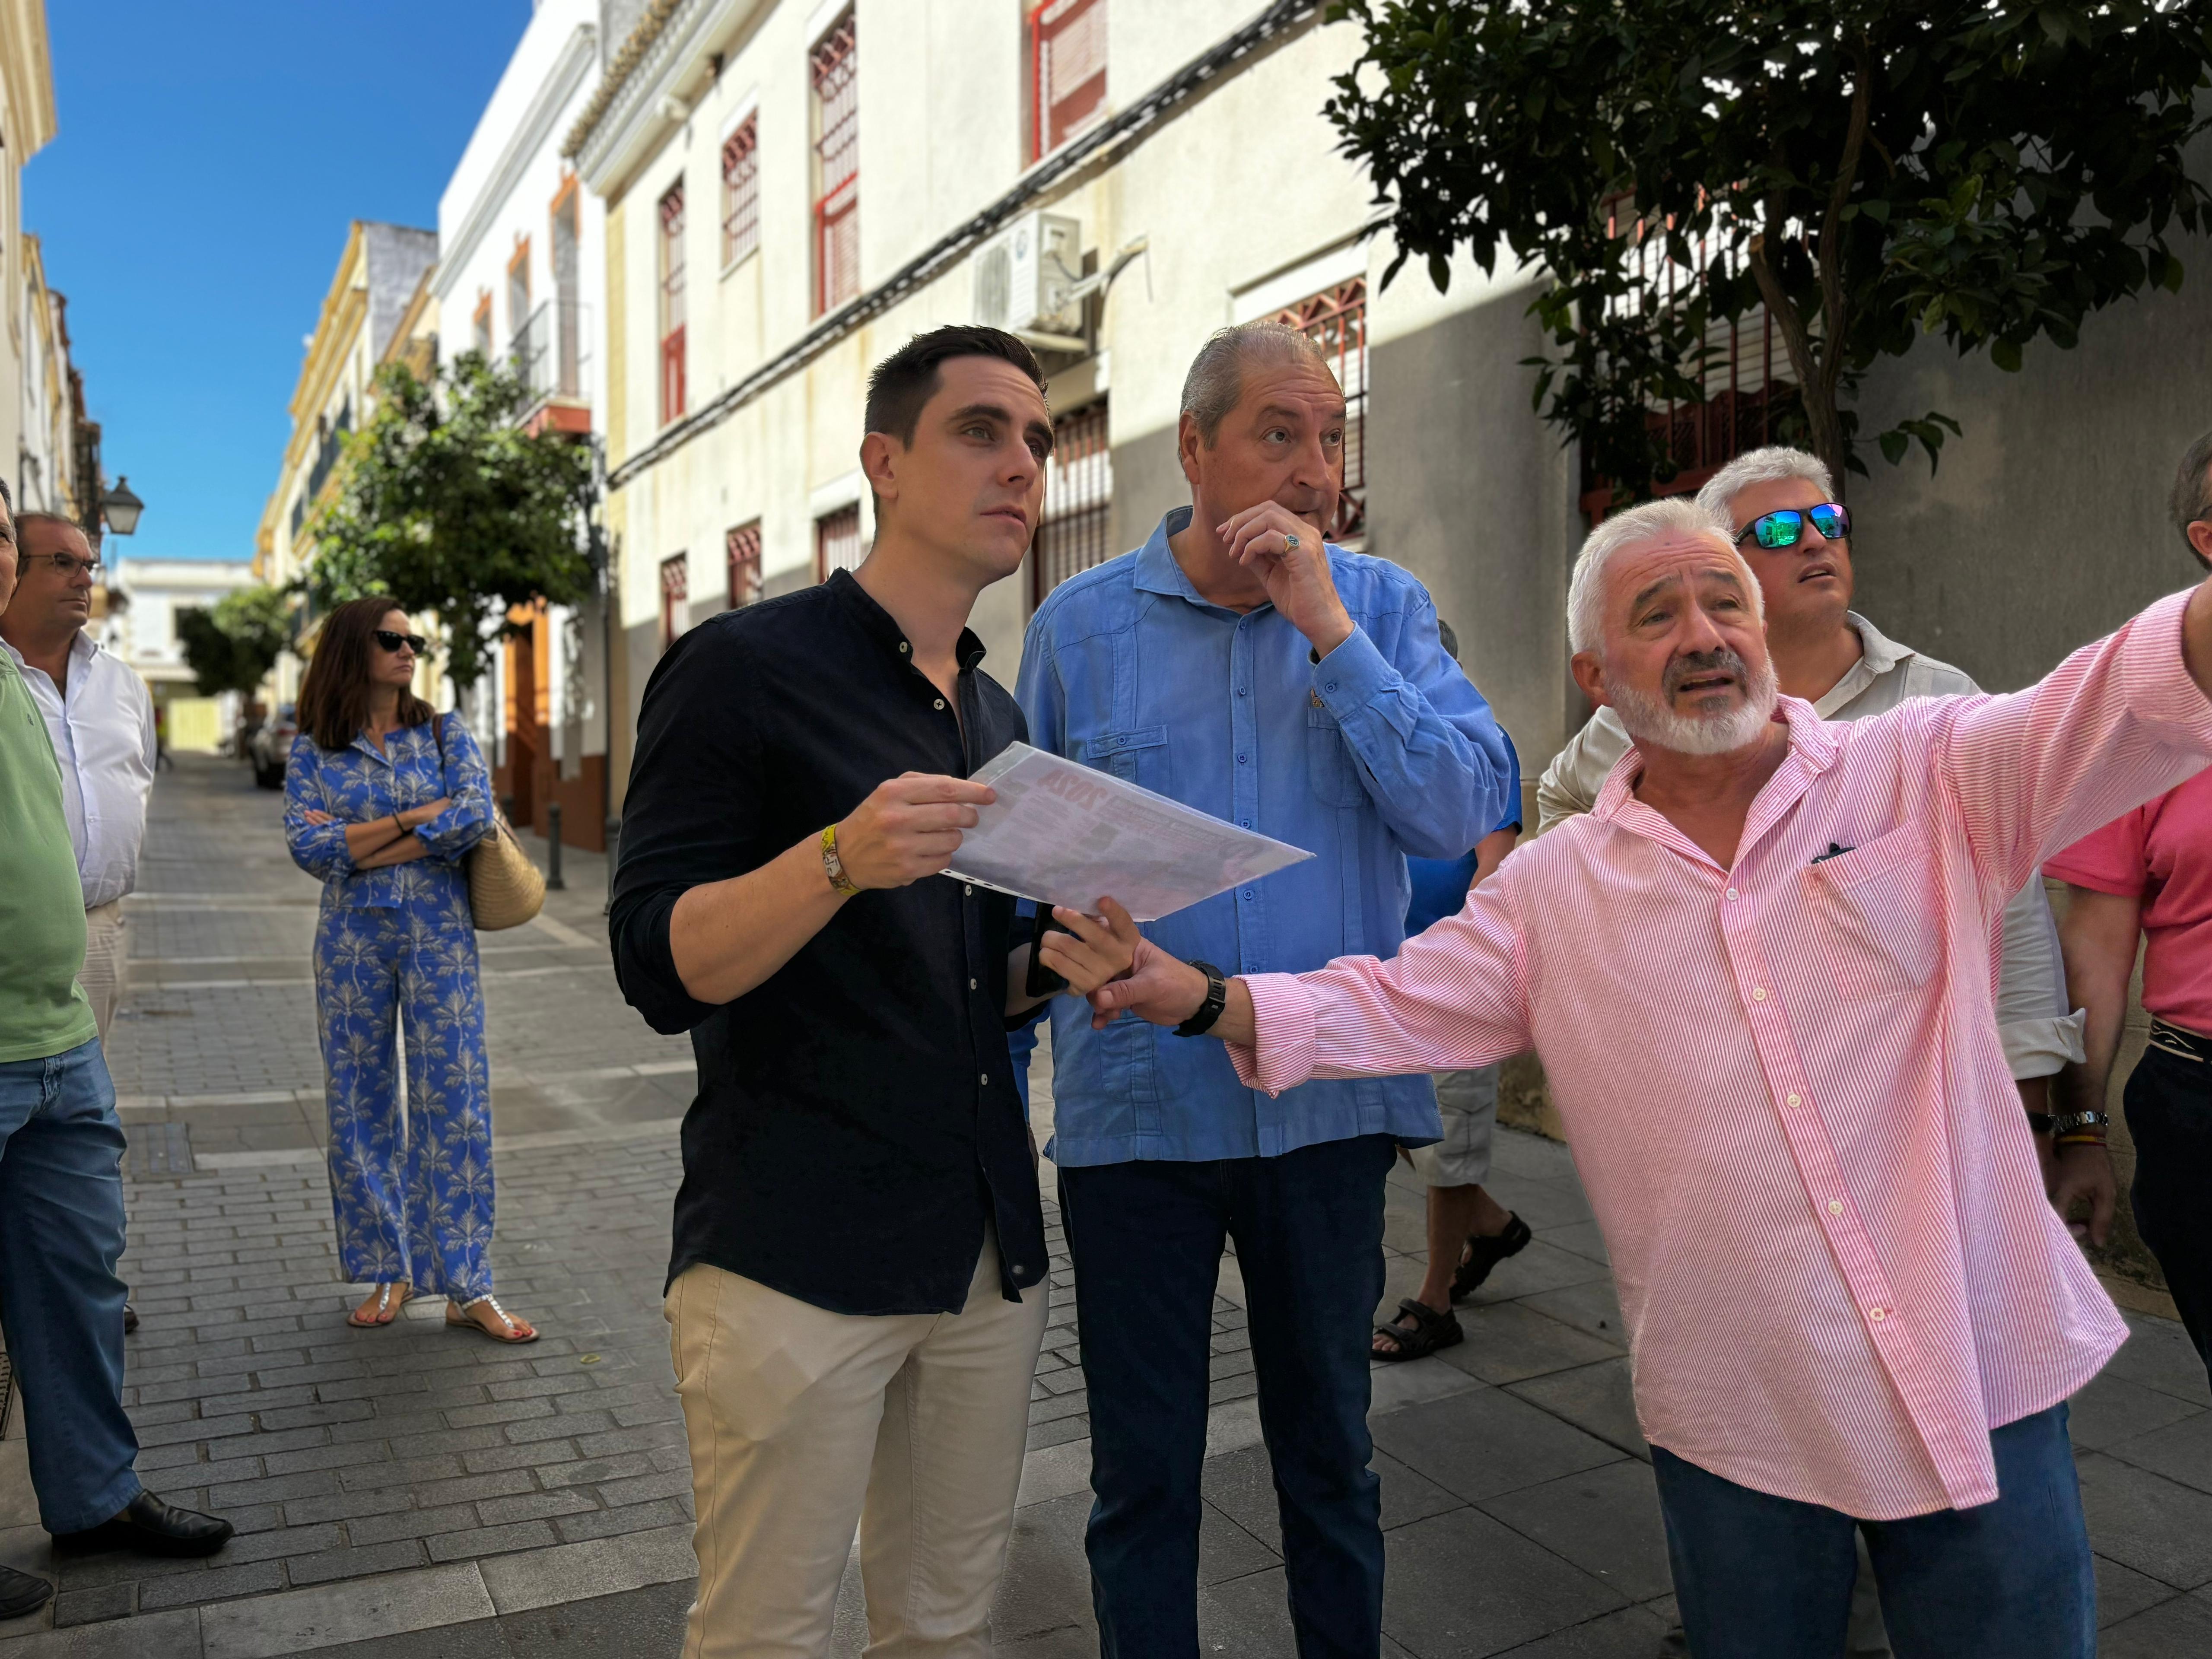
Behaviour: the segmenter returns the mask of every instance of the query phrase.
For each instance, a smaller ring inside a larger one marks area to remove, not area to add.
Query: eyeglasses
[[[96,558],[84,558],[65,553],[26,555],[27,562],[50,562],[66,580],[81,572],[96,580],[102,574],[104,568],[102,562]]]
[[[1755,537],[1759,546],[1771,550],[1785,549],[1799,544],[1808,518],[1824,541],[1835,542],[1850,537],[1852,524],[1847,508],[1838,502],[1819,504],[1806,510],[1784,509],[1765,514],[1753,520],[1735,538],[1740,545],[1746,537]]]
[[[416,656],[423,654],[427,647],[427,640],[422,635],[379,629],[374,631],[374,637],[380,647],[388,652],[398,653],[404,646]]]

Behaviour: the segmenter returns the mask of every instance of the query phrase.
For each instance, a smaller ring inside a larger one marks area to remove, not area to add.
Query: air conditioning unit
[[[977,249],[971,258],[974,321],[1019,335],[1055,337],[1050,343],[1062,345],[1079,334],[1083,322],[1081,301],[1071,294],[1082,277],[1079,223],[1075,218],[1035,211],[1019,217]]]

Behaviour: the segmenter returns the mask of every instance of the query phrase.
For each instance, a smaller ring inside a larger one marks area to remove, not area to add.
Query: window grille
[[[1678,471],[1671,480],[1653,485],[1657,495],[1690,493],[1702,487],[1718,468],[1741,453],[1778,441],[1779,424],[1796,407],[1797,390],[1787,356],[1764,304],[1756,302],[1737,319],[1711,319],[1704,331],[1701,362],[1685,366],[1699,379],[1705,399],[1701,404],[1669,399],[1646,410],[1647,425]],[[1603,203],[1608,235],[1632,240],[1636,286],[1613,304],[1632,313],[1650,300],[1668,307],[1689,298],[1709,268],[1724,276],[1739,275],[1733,249],[1703,235],[1693,243],[1693,264],[1674,259],[1667,247],[1667,225],[1641,219],[1625,192]],[[1582,506],[1593,517],[1601,516],[1613,501],[1613,483],[1584,464]]]
[[[664,651],[672,645],[688,623],[688,556],[680,554],[663,561],[659,566],[661,646]]]
[[[1042,159],[1106,111],[1108,7],[1105,0],[1044,0],[1028,14],[1031,106],[1030,160]]]
[[[721,151],[723,262],[726,267],[749,256],[757,249],[759,239],[759,193],[757,116],[749,116],[725,143]]]
[[[816,239],[816,313],[827,313],[858,295],[860,286],[858,228],[857,64],[854,13],[848,9],[815,46],[810,57],[815,105],[817,186],[814,209]]]
[[[1327,353],[1345,396],[1346,407],[1342,490],[1336,518],[1327,529],[1328,538],[1343,545],[1364,543],[1365,530],[1364,423],[1368,403],[1367,295],[1364,277],[1354,277],[1277,313],[1276,320],[1306,331]]]
[[[763,543],[760,522],[757,521],[728,531],[726,538],[728,605],[732,610],[757,602],[763,595]]]
[[[471,319],[471,346],[477,353],[489,360],[492,352],[492,298],[489,290],[482,290]]]
[[[526,239],[517,246],[507,269],[507,293],[510,327],[519,336],[532,312],[532,292],[528,242]]]
[[[659,202],[660,304],[660,418],[664,424],[684,415],[686,406],[685,361],[685,264],[684,239],[685,212],[684,185],[679,180]]]
[[[1043,512],[1031,554],[1031,602],[1034,606],[1067,578],[1104,562],[1115,553],[1110,543],[1113,483],[1108,404],[1102,401],[1055,419],[1054,451],[1047,464]]]
[[[817,580],[826,580],[835,570],[856,568],[864,560],[866,550],[861,540],[860,511],[858,502],[823,516],[816,521],[816,560]]]

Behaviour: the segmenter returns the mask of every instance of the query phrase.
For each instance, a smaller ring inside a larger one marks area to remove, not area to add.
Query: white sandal
[[[370,1317],[363,1319],[358,1308],[349,1314],[346,1323],[356,1328],[375,1328],[387,1326],[396,1320],[399,1310],[412,1296],[412,1285],[396,1282],[380,1285],[371,1300],[374,1305]]]
[[[506,1311],[489,1293],[459,1304],[448,1300],[444,1319],[447,1327],[471,1328],[495,1341],[519,1346],[538,1340],[539,1332]],[[469,1315],[467,1310],[487,1304],[505,1328],[505,1334],[491,1329]]]

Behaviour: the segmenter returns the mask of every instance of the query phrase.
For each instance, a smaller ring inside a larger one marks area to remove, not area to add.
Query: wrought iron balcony
[[[587,307],[578,301],[556,299],[541,303],[513,337],[509,349],[510,366],[523,380],[530,394],[525,418],[553,401],[580,404],[585,401],[585,371],[588,360]]]

